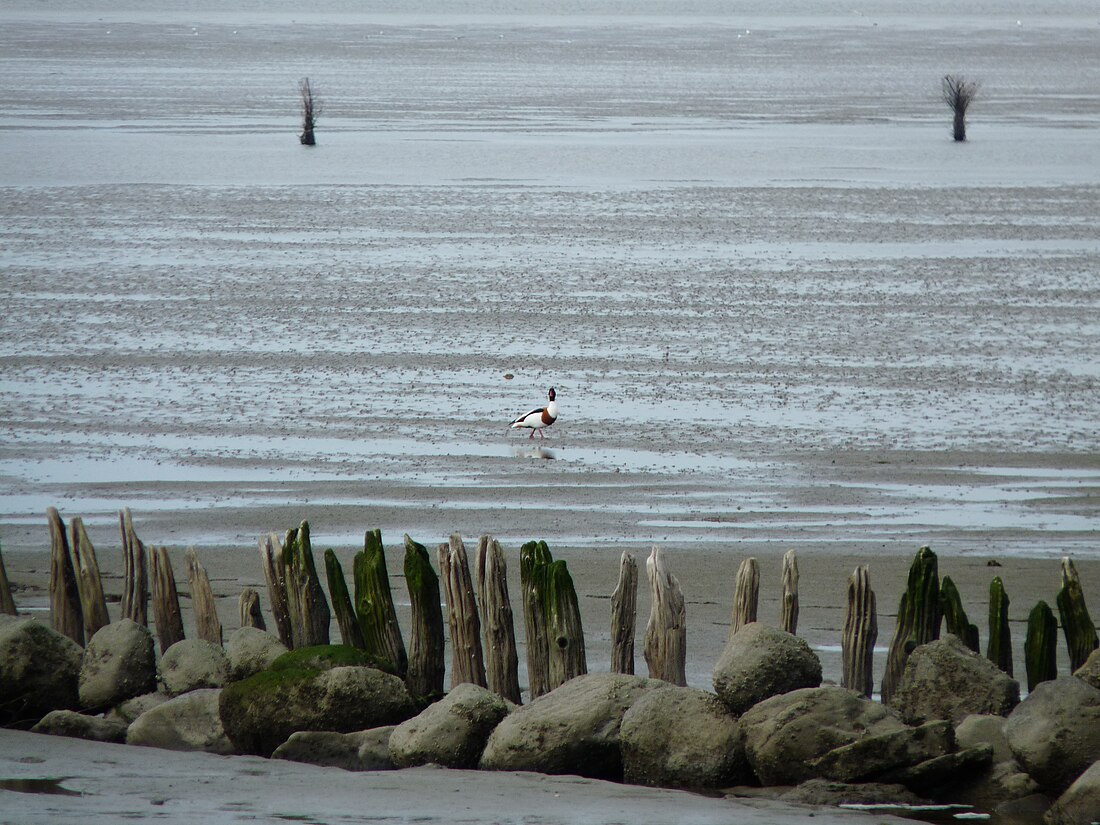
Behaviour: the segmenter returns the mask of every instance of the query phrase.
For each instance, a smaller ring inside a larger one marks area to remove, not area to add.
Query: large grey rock
[[[105,714],[106,718],[112,721],[119,721],[129,725],[145,712],[166,702],[170,697],[165,693],[157,691],[132,698],[118,704]]]
[[[184,639],[170,646],[163,654],[158,664],[158,675],[164,690],[169,696],[176,696],[195,690],[209,688],[221,688],[227,683],[229,674],[229,661],[222,647],[202,639]]]
[[[366,771],[389,770],[397,767],[390,756],[389,741],[395,726],[388,726],[359,732],[345,733],[314,731],[295,732],[273,752],[272,757],[326,767],[335,767],[350,771]]]
[[[743,738],[737,720],[717,696],[700,690],[672,685],[644,694],[625,712],[620,732],[625,782],[661,787],[714,788],[747,783],[752,776],[745,759]]]
[[[231,754],[236,752],[222,725],[219,709],[220,689],[204,689],[191,692],[169,700],[139,716],[129,727],[126,740],[128,744],[182,751],[202,751],[219,754]]]
[[[797,690],[759,702],[741,716],[740,723],[745,739],[746,758],[762,785],[795,785],[817,776],[811,766],[814,761],[834,749],[851,743],[861,738],[905,729],[905,724],[890,710],[851,691],[833,686]]]
[[[1036,794],[1039,790],[1038,785],[1030,776],[1022,771],[1014,759],[998,762],[994,752],[992,765],[986,770],[957,782],[950,788],[950,802],[969,804],[980,810],[991,811],[1011,801],[1021,799]],[[988,748],[996,747],[987,743]]]
[[[954,731],[948,721],[935,721],[921,726],[894,730],[872,736],[866,736],[832,750],[813,761],[811,767],[815,774],[830,780],[849,783],[877,778],[891,771],[909,767],[953,752],[955,747]]]
[[[1020,701],[1019,684],[990,661],[968,649],[956,636],[949,634],[942,639],[916,647],[910,655],[891,703],[907,723],[914,724],[940,719],[959,723],[969,714],[991,714],[1006,716]]]
[[[1072,783],[1069,787],[1054,803],[1043,818],[1046,825],[1078,825],[1100,821],[1100,761],[1094,763]]]
[[[1040,683],[1009,715],[1004,728],[1005,736],[1016,759],[1024,770],[1036,780],[1044,791],[1058,796],[1094,762],[1100,759],[1100,690],[1073,676]]]
[[[1006,718],[998,715],[974,714],[964,718],[955,728],[956,743],[961,750],[983,744],[989,744],[993,749],[994,763],[1001,763],[1014,760],[1014,758],[1004,733]]]
[[[0,726],[29,726],[51,711],[78,708],[78,681],[83,655],[82,647],[44,623],[30,618],[3,616],[0,620]]]
[[[903,784],[920,795],[940,801],[948,801],[953,798],[955,788],[961,783],[969,782],[982,775],[992,764],[992,746],[980,745],[973,748],[937,756],[915,765],[888,772],[880,777],[880,781]]]
[[[820,685],[822,672],[820,661],[804,639],[757,622],[744,626],[729,639],[713,671],[713,684],[716,693],[735,715],[743,713],[757,703],[771,697],[803,688],[812,688]]]
[[[1074,676],[1083,680],[1092,687],[1100,689],[1100,648],[1096,648],[1090,655],[1084,664],[1073,673]]]
[[[821,779],[811,779],[778,796],[783,801],[816,806],[837,806],[845,804],[882,805],[916,805],[926,801],[901,784],[866,783],[851,784]]]
[[[79,692],[80,704],[84,709],[95,710],[106,709],[127,699],[156,690],[156,660],[153,636],[147,628],[128,618],[105,626],[97,631],[86,646],[79,678]]]
[[[391,755],[395,763],[402,768],[432,763],[451,768],[475,768],[491,732],[508,713],[508,707],[503,698],[485,688],[464,682],[455,687],[441,700],[431,705],[418,715],[396,726],[389,742]]]
[[[555,774],[574,774],[594,778],[622,780],[622,769],[619,736],[622,719],[627,710],[647,692],[663,687],[668,683],[637,676],[601,673],[576,677],[507,716],[492,733],[480,760],[480,768],[488,770],[519,770]]]
[[[69,710],[58,710],[51,712],[44,717],[32,728],[32,732],[83,739],[92,741],[116,743],[126,742],[127,725],[122,722],[82,714]]]
[[[229,635],[224,648],[229,664],[229,680],[239,681],[269,668],[275,660],[289,651],[276,635],[248,626],[239,628]]]
[[[341,666],[324,671],[291,668],[261,672],[248,679],[228,685],[221,693],[221,716],[228,734],[240,752],[268,756],[296,731],[332,731],[345,733],[402,722],[416,714],[416,708],[402,680],[397,677],[369,667]]]

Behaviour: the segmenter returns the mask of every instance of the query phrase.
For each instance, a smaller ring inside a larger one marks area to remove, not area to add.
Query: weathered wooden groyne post
[[[729,636],[732,637],[742,626],[757,621],[760,575],[757,560],[752,556],[742,561],[737,573],[734,599]]]
[[[286,572],[282,544],[277,534],[271,533],[259,538],[259,550],[268,590],[270,606],[277,633],[283,645],[292,650],[294,645],[287,594]]]
[[[479,539],[476,562],[478,599],[480,606],[487,681],[487,688],[514,703],[519,704],[521,700],[518,676],[518,656],[514,628],[514,619],[508,591],[506,558],[500,542],[486,535]]]
[[[537,570],[534,575],[543,577],[542,589],[548,641],[548,682],[550,691],[573,678],[587,673],[585,641],[576,591],[566,561],[558,559]]]
[[[549,691],[548,658],[548,635],[542,589],[543,577],[535,573],[541,568],[551,563],[553,559],[550,550],[544,541],[531,541],[521,546],[520,560],[521,585],[525,623],[526,653],[530,699],[536,698]]]
[[[1013,676],[1013,662],[1009,616],[1010,601],[1000,577],[994,577],[990,583],[989,606],[989,636],[987,646],[986,658],[1008,675]]]
[[[620,559],[620,570],[617,584],[611,599],[611,672],[631,675],[635,674],[635,642],[638,569],[634,555],[624,551]]]
[[[1062,576],[1062,586],[1056,599],[1071,666],[1071,671],[1075,671],[1083,665],[1093,651],[1100,645],[1095,627],[1086,606],[1078,572],[1071,559],[1064,557],[1061,562]]]
[[[283,547],[283,559],[286,581],[287,606],[290,619],[291,633],[295,648],[329,644],[329,629],[331,621],[331,613],[317,573],[310,538],[310,527],[308,521],[302,521],[299,527],[287,531]]]
[[[411,634],[406,684],[411,694],[418,699],[430,699],[442,696],[445,676],[445,644],[440,596],[439,580],[431,565],[427,549],[405,534],[404,539],[405,550],[404,571],[411,604]]]
[[[900,600],[895,630],[889,650],[881,690],[883,704],[890,704],[909,655],[915,647],[938,639],[941,621],[939,590],[938,561],[936,555],[928,546],[919,549],[909,571],[907,588]]]
[[[194,548],[189,548],[186,554],[188,577],[196,623],[196,634],[198,638],[220,646],[223,642],[222,626],[218,618],[214,596],[207,572],[199,560]]]
[[[83,618],[85,638],[90,639],[100,629],[110,623],[96,553],[80,517],[74,517],[70,523],[71,540],[70,547],[73,569],[75,573]]]
[[[849,578],[847,607],[842,638],[842,686],[870,698],[873,692],[873,653],[878,634],[876,596],[870,585],[869,568],[865,565],[857,567]]]
[[[799,574],[795,551],[791,548],[783,555],[781,583],[780,628],[793,635],[797,634],[797,626],[799,614],[799,596],[798,592]]]
[[[658,547],[654,546],[649,555],[646,566],[651,593],[651,611],[644,638],[644,656],[648,666],[650,678],[660,679],[681,686],[686,686],[686,605],[679,582],[670,572]]]
[[[340,562],[333,549],[327,549],[324,554],[324,560],[332,610],[335,613],[343,644],[365,650],[365,641]]]
[[[979,630],[976,625],[970,623],[962,603],[961,595],[950,577],[945,575],[942,580],[940,590],[940,607],[946,631],[960,639],[968,648],[976,653],[980,652]]]
[[[51,541],[50,572],[50,611],[51,627],[83,647],[85,642],[84,625],[80,598],[76,576],[73,568],[65,526],[56,508],[51,507],[46,511]]]
[[[153,572],[152,583],[152,593],[154,620],[161,653],[177,642],[185,638],[177,587],[171,562],[166,547],[161,546],[151,548]]]
[[[266,631],[266,623],[263,617],[261,607],[259,594],[253,587],[244,587],[239,598],[239,621],[240,627],[249,627]]]
[[[467,682],[487,688],[481,637],[480,621],[466,551],[459,534],[452,534],[448,543],[440,544],[437,551],[440,574],[446,599],[448,622],[452,653],[451,686]]]
[[[3,562],[2,553],[0,553],[0,614],[11,615],[17,615],[17,609],[11,593],[10,585]]]
[[[408,659],[397,618],[388,576],[384,547],[380,529],[373,529],[365,532],[364,550],[356,554],[354,561],[355,607],[364,647],[367,652],[390,663],[395,674],[404,679],[408,669]]]
[[[131,511],[125,507],[119,514],[119,518],[123,555],[123,588],[121,604],[121,616],[132,620],[144,626],[148,626],[148,606],[149,590],[147,557],[144,544],[138,537],[134,528]]]
[[[1024,644],[1025,664],[1029,693],[1041,682],[1057,679],[1057,640],[1058,626],[1052,611],[1046,601],[1039,601],[1029,614],[1027,631]]]

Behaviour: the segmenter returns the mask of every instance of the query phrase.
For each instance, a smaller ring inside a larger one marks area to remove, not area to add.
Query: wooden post
[[[329,630],[331,622],[331,614],[316,569],[310,539],[309,521],[302,521],[298,529],[288,529],[283,546],[283,560],[286,583],[287,602],[293,646],[297,648],[329,644]]]
[[[1013,663],[1011,637],[1009,622],[1009,598],[999,577],[994,577],[990,584],[989,607],[989,636],[986,657],[1008,675],[1013,677]]]
[[[667,568],[658,547],[654,545],[647,560],[647,572],[651,594],[651,610],[644,641],[644,656],[648,666],[650,678],[659,679],[681,686],[686,686],[686,605],[679,583]]]
[[[196,634],[198,638],[220,646],[223,642],[222,627],[217,615],[215,600],[206,570],[200,562],[193,547],[186,552],[188,568],[188,577],[196,623]]]
[[[443,695],[445,671],[445,643],[438,577],[432,567],[427,549],[405,534],[404,539],[405,550],[404,571],[411,604],[412,625],[406,686],[415,700],[431,700]]]
[[[18,611],[12,597],[10,585],[2,557],[0,553],[0,614],[11,615],[17,615]]]
[[[746,624],[757,621],[759,590],[759,567],[755,558],[751,557],[742,561],[737,574],[734,601],[731,622],[730,637]]]
[[[380,529],[366,531],[364,550],[356,555],[354,561],[355,607],[362,638],[366,651],[390,663],[395,674],[404,679],[408,669],[408,660],[391,593],[383,544]]]
[[[625,551],[621,555],[618,582],[611,599],[611,673],[635,674],[635,641],[638,567],[633,555]]]
[[[797,634],[797,626],[799,614],[799,603],[798,586],[799,574],[795,552],[793,549],[786,551],[783,557],[781,588],[782,596],[780,622],[780,628],[793,635]]]
[[[76,517],[70,521],[70,550],[72,557],[72,565],[75,572],[83,617],[85,637],[89,639],[100,629],[110,623],[105,597],[103,592],[101,576],[94,548],[80,518]]]
[[[545,614],[542,587],[544,579],[535,572],[552,562],[552,554],[544,541],[524,543],[520,552],[520,567],[525,625],[526,655],[528,670],[529,694],[531,700],[549,691],[549,658],[547,620]]]
[[[84,625],[79,591],[70,553],[65,526],[56,508],[51,507],[46,511],[51,539],[50,588],[51,627],[74,641],[83,648],[85,642]]]
[[[1085,603],[1083,591],[1078,573],[1071,559],[1062,557],[1062,587],[1056,599],[1071,666],[1071,671],[1075,671],[1083,665],[1093,651],[1100,645],[1095,627]]]
[[[123,618],[128,618],[144,626],[148,626],[148,591],[149,587],[146,554],[144,545],[138,537],[134,528],[130,508],[124,508],[119,515],[124,567],[123,590],[121,604],[121,614]]]
[[[1050,607],[1043,601],[1039,601],[1029,615],[1027,633],[1024,644],[1026,669],[1029,694],[1040,682],[1057,679],[1057,638],[1058,626]]]
[[[878,634],[876,596],[870,585],[868,566],[857,567],[849,579],[848,590],[848,600],[842,639],[842,686],[870,698],[873,691],[873,653]]]
[[[166,547],[151,547],[153,573],[152,586],[153,607],[154,619],[161,652],[164,652],[175,643],[185,638],[182,617],[173,569]]]
[[[881,692],[883,704],[890,704],[899,682],[909,655],[915,647],[938,639],[942,617],[940,609],[939,594],[938,560],[935,553],[928,547],[920,547],[910,568],[907,589],[900,600],[895,631],[888,654]]]
[[[500,543],[488,535],[479,539],[476,561],[478,598],[482,619],[483,649],[485,654],[487,685],[491,691],[516,704],[521,702],[518,674],[518,656],[514,630],[514,620],[508,589],[506,559]]]
[[[287,598],[286,574],[281,541],[275,532],[259,538],[259,548],[267,585],[272,614],[280,640],[288,650],[294,648]]]
[[[572,579],[564,560],[557,560],[540,569],[536,574],[544,576],[544,609],[547,622],[548,648],[548,668],[549,690],[553,689],[575,677],[587,673],[586,650],[578,600]]]
[[[239,600],[239,622],[241,627],[250,627],[266,631],[266,623],[262,614],[259,594],[251,587],[246,587],[242,590]]]
[[[460,536],[452,533],[448,544],[441,544],[438,549],[438,561],[446,599],[452,655],[451,687],[467,682],[483,687],[487,687],[480,633],[480,622],[466,552]]]
[[[325,568],[332,608],[336,616],[343,644],[361,649],[366,647],[359,623],[345,579],[341,565],[333,549],[327,549],[324,554]]]
[[[970,623],[962,603],[961,597],[953,581],[948,575],[942,579],[940,591],[940,608],[944,618],[946,631],[954,635],[962,641],[968,648],[976,653],[980,653],[979,631],[976,625]]]

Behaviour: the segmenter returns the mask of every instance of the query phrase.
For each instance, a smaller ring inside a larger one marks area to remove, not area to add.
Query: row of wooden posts
[[[437,547],[438,576],[424,546],[405,536],[404,572],[411,603],[410,645],[406,651],[391,592],[380,530],[367,531],[364,549],[354,557],[354,592],[349,592],[341,565],[332,549],[324,552],[327,599],[315,564],[308,521],[280,537],[271,533],[258,541],[275,629],[288,649],[328,644],[333,612],[344,644],[365,650],[379,666],[404,678],[413,696],[428,698],[443,694],[445,671],[444,602],[451,649],[451,684],[476,683],[519,703],[518,657],[504,551],[497,540],[485,535],[478,541],[473,576],[464,544],[457,534]],[[532,699],[587,671],[584,635],[576,592],[565,561],[554,560],[546,542],[529,542],[520,549],[520,574],[529,692]],[[939,579],[937,555],[925,546],[916,553],[899,607],[881,689],[883,702],[890,702],[912,648],[939,638],[941,625],[979,653],[978,627],[970,623],[951,578]],[[68,531],[55,507],[46,511],[51,539],[50,612],[52,626],[81,645],[109,621],[96,554],[80,518],[72,518]],[[185,636],[174,572],[165,546],[146,548],[136,534],[129,508],[119,514],[123,554],[122,616],[147,626],[151,591],[156,632],[162,652]],[[658,547],[653,548],[646,563],[652,606],[644,636],[643,653],[651,677],[686,685],[686,616],[684,595]],[[869,697],[873,693],[872,660],[878,633],[876,600],[867,566],[859,566],[850,577],[842,643],[842,685]],[[633,555],[624,551],[611,604],[611,672],[634,674],[638,567]],[[1062,588],[1056,600],[1073,670],[1099,645],[1073,562],[1062,559]],[[1047,603],[1039,601],[1029,618],[1025,649],[1028,687],[1056,677],[1057,623]],[[198,638],[221,644],[223,636],[208,575],[192,549],[185,556]],[[1007,595],[999,577],[993,579],[990,591],[987,657],[1010,675],[1013,671]],[[736,578],[730,635],[756,618],[761,574],[755,558],[743,559]],[[799,613],[797,560],[792,550],[783,555],[780,627],[795,635]],[[239,599],[240,625],[266,629],[257,591],[245,587]],[[17,612],[0,557],[0,612]],[[146,571],[151,557],[152,587]]]

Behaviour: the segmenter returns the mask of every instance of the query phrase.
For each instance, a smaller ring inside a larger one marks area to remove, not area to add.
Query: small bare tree
[[[299,89],[302,107],[303,130],[300,136],[300,143],[309,146],[315,145],[314,129],[316,121],[322,111],[321,101],[312,88],[308,77],[302,79],[299,83]]]
[[[953,134],[955,142],[962,142],[966,140],[966,114],[969,107],[976,96],[980,86],[979,82],[967,80],[964,76],[947,74],[942,78],[942,95],[945,102],[954,113]]]

